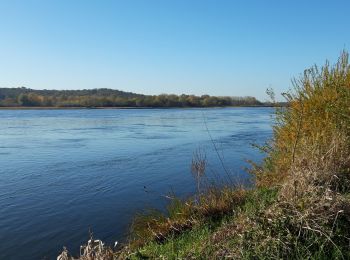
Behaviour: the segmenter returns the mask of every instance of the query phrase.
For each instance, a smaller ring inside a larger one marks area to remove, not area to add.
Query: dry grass
[[[256,176],[256,188],[251,190],[222,185],[207,185],[203,187],[206,161],[203,155],[198,152],[191,169],[197,185],[197,195],[184,201],[172,197],[166,214],[155,211],[138,216],[135,220],[130,244],[116,255],[120,258],[141,258],[146,257],[167,259],[186,258],[196,258],[220,259],[224,258],[245,259],[350,259],[350,67],[347,53],[343,52],[335,65],[326,64],[322,68],[314,67],[308,70],[298,79],[294,80],[294,89],[285,95],[290,107],[277,109],[277,121],[274,127],[274,138],[262,149],[268,154],[262,165],[253,165],[252,173]],[[217,223],[214,228],[209,227],[212,222]]]
[[[330,66],[328,62],[322,68],[314,67],[305,71],[303,75],[298,79],[293,79],[294,89],[284,95],[289,103],[289,109],[279,109],[277,112],[277,122],[274,128],[274,136],[272,144],[273,149],[269,152],[263,175],[258,176],[259,185],[271,185],[272,182],[277,185],[284,181],[289,170],[299,156],[301,152],[309,147],[315,148],[317,147],[316,151],[322,156],[326,154],[334,134],[343,133],[349,137],[350,113],[348,108],[350,103],[350,67],[348,61],[348,53],[343,52],[337,64]],[[316,158],[312,156],[312,161]]]
[[[226,215],[233,214],[236,207],[244,202],[246,191],[243,189],[235,189],[228,187],[217,188],[213,186],[209,188],[203,193],[190,198],[186,200],[180,200],[176,198],[171,198],[171,201],[168,206],[167,213],[163,214],[158,211],[147,212],[146,214],[138,215],[133,222],[132,233],[133,236],[130,242],[129,248],[136,248],[141,246],[150,241],[155,241],[161,243],[168,238],[181,233],[194,227],[210,221],[214,221],[219,219]]]
[[[109,247],[104,245],[104,243],[100,240],[95,240],[92,235],[91,233],[90,236],[90,240],[88,240],[87,244],[80,247],[80,256],[77,258],[71,256],[66,248],[64,248],[62,252],[57,258],[57,260],[113,260],[114,258],[114,254],[113,250]]]
[[[215,256],[220,257],[247,258],[266,258],[270,259],[285,258],[348,259],[350,255],[350,201],[349,197],[350,185],[350,153],[349,149],[350,127],[350,68],[348,62],[348,54],[343,52],[337,64],[331,67],[328,63],[320,69],[316,67],[306,71],[300,79],[294,81],[295,88],[293,93],[287,95],[290,106],[286,109],[279,110],[277,114],[277,124],[274,128],[274,137],[271,148],[265,149],[269,152],[263,166],[255,166],[253,171],[256,175],[258,187],[278,187],[278,196],[274,203],[263,210],[248,217],[247,212],[243,211],[233,222],[220,228],[212,237],[217,245]]]

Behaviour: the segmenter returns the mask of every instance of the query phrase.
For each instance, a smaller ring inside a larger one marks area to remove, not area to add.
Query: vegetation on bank
[[[337,63],[332,66],[328,63],[320,68],[315,66],[306,70],[300,78],[294,80],[294,89],[284,94],[290,106],[276,109],[276,122],[273,127],[274,137],[259,148],[267,154],[263,163],[258,165],[253,163],[250,172],[255,179],[255,186],[248,188],[233,186],[230,182],[213,184],[206,177],[205,171],[206,159],[202,156],[196,156],[193,162],[192,171],[197,184],[197,193],[191,198],[184,200],[171,198],[166,214],[155,211],[136,216],[128,244],[115,251],[110,248],[96,249],[94,258],[88,258],[89,254],[82,255],[80,259],[177,259],[188,258],[219,259],[223,258],[244,259],[350,259],[350,69],[348,53],[343,52]]]
[[[218,97],[206,95],[199,96],[191,95],[169,95],[165,94],[157,95],[144,95],[116,90],[108,89],[74,90],[35,90],[22,87],[23,88],[0,88],[0,107],[212,107],[235,106],[260,106],[264,104],[253,97]]]

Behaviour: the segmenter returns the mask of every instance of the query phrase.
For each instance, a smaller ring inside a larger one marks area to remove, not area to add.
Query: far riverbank
[[[256,108],[263,107],[261,108],[276,107],[281,107],[285,105],[281,104],[277,105],[270,104],[265,105],[245,106],[227,106],[205,107],[50,107],[32,106],[10,107],[0,107],[0,110],[64,110],[69,109],[67,110],[78,109],[191,109],[200,108],[204,109],[225,108]]]

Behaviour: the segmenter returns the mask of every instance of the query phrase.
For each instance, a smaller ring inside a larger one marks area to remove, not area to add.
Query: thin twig
[[[225,165],[222,158],[221,157],[218,150],[213,138],[211,134],[207,125],[204,113],[202,112],[204,123],[206,130],[209,136],[214,148],[216,153],[223,168],[228,178],[232,185],[232,180],[229,172],[225,166]]]

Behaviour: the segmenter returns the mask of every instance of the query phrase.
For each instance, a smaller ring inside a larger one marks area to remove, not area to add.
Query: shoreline
[[[204,107],[39,107],[35,106],[31,107],[23,107],[25,106],[17,107],[0,107],[0,110],[77,110],[102,109],[117,109],[115,110],[124,109],[197,109],[202,108],[200,109],[221,108],[254,108],[275,107],[279,107],[281,106],[265,105],[255,105],[253,106],[226,106]]]

